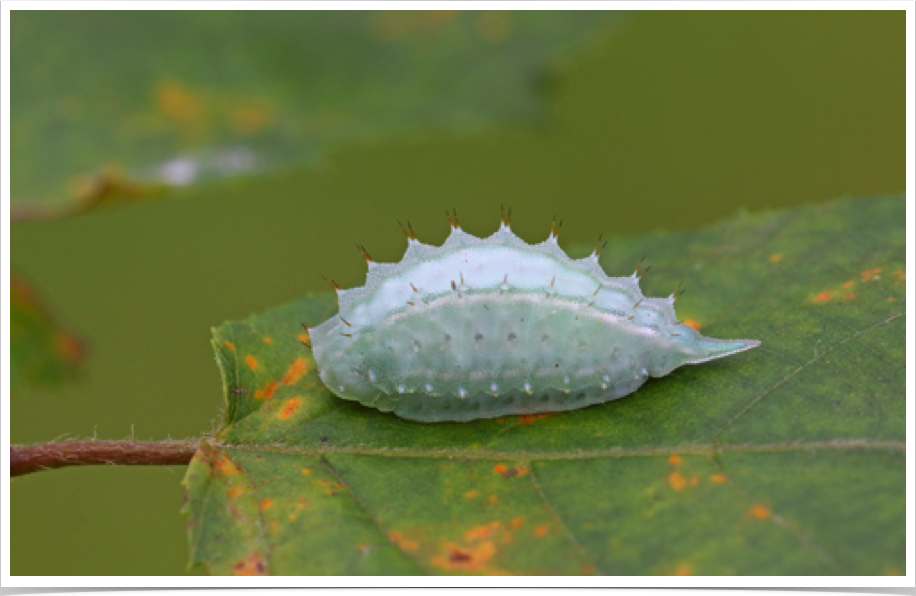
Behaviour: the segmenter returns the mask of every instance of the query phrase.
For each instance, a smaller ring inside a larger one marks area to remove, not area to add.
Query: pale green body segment
[[[614,279],[605,275],[594,256],[571,261],[558,246],[553,236],[540,245],[528,246],[504,226],[494,235],[482,240],[455,229],[441,248],[423,245],[413,239],[403,260],[396,264],[371,264],[366,286],[339,292],[341,313],[311,331],[314,353],[323,382],[337,395],[420,421],[467,420],[504,415],[573,409],[618,398],[637,390],[649,376],[661,377],[682,364],[703,362],[757,346],[756,340],[712,340],[676,320],[672,299],[644,298],[635,276]]]

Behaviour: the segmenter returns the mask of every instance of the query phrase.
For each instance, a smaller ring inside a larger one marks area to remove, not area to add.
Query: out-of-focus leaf
[[[466,132],[494,122],[530,120],[543,112],[542,93],[552,61],[610,21],[608,12],[300,11],[17,11],[12,18],[11,55],[16,68],[11,72],[12,146],[17,156],[12,165],[12,197],[30,203],[63,202],[97,183],[99,173],[141,188],[163,184],[181,186],[216,177],[255,173],[286,165],[314,161],[335,144],[372,141],[398,133],[438,129]],[[132,193],[111,195],[127,199]]]
[[[773,214],[739,216],[702,231],[615,239],[601,258],[611,274],[628,274],[641,255],[648,254],[654,269],[642,282],[647,295],[667,295],[682,278],[689,291],[678,303],[679,317],[713,337],[760,338],[761,348],[714,362],[682,368],[618,401],[569,412],[454,423],[415,423],[334,397],[320,384],[299,323],[317,324],[336,312],[333,296],[313,296],[215,329],[214,343],[225,386],[226,409],[223,429],[197,455],[186,476],[191,561],[215,573],[315,574],[393,574],[397,573],[867,575],[905,572],[905,204],[900,197],[842,201]]]
[[[63,329],[43,304],[30,284],[13,269],[10,281],[10,348],[11,386],[12,390],[56,386],[75,377],[87,353],[84,344],[77,336]]]

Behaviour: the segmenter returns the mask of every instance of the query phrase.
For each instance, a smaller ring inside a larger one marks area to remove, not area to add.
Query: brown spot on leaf
[[[826,302],[824,301],[830,300],[833,296],[832,292],[827,291],[823,291],[813,297],[812,300],[817,303]]]
[[[304,475],[308,475],[312,473],[312,470],[307,468],[305,468],[300,472]]]
[[[511,520],[510,525],[512,529],[519,529],[524,523],[523,517],[517,516]]]
[[[246,358],[246,362],[251,369],[253,370],[257,370],[258,368],[258,363],[254,356],[250,355],[249,354]]]
[[[273,340],[269,337],[264,337],[262,338],[265,344],[272,344],[273,342]]]
[[[281,419],[287,419],[295,413],[302,403],[301,397],[295,396],[286,401],[281,410],[279,415]]]
[[[752,516],[758,519],[766,519],[771,518],[772,514],[769,508],[763,505],[757,504],[750,508],[749,513]]]
[[[226,496],[231,499],[235,499],[239,497],[244,491],[244,487],[240,486],[235,486],[226,490]]]
[[[528,473],[528,468],[523,465],[518,465],[512,468],[507,468],[503,463],[499,463],[494,466],[493,470],[506,478],[512,478],[516,476],[522,476]]]
[[[434,566],[452,572],[491,572],[486,566],[495,554],[496,550],[494,543],[488,540],[470,547],[451,545],[446,545],[446,555],[435,555],[430,563]]]
[[[263,511],[269,508],[273,504],[273,500],[269,498],[266,498],[260,501],[260,509]]]
[[[548,529],[546,525],[542,524],[536,526],[533,533],[535,537],[543,537],[548,533]]]
[[[266,575],[266,567],[259,553],[252,553],[248,558],[235,564],[233,570],[233,574],[238,576],[249,575]]]
[[[673,465],[679,465],[683,462],[682,461],[681,457],[677,455],[672,455],[668,457],[668,462]]]

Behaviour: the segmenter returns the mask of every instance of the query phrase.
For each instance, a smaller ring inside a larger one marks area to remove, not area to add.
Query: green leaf
[[[569,412],[457,423],[419,424],[333,397],[319,382],[299,323],[317,324],[336,312],[333,295],[314,296],[217,328],[213,340],[226,391],[225,425],[196,456],[187,477],[191,561],[215,573],[322,574],[740,574],[744,575],[901,574],[905,568],[905,412],[904,199],[890,197],[841,201],[773,214],[740,215],[703,231],[615,239],[602,256],[606,271],[626,275],[644,253],[654,268],[643,282],[647,295],[667,295],[683,279],[688,292],[676,305],[681,318],[713,337],[761,339],[761,348],[718,361],[682,368],[620,400]]]
[[[61,325],[49,311],[29,282],[13,269],[10,279],[10,380],[12,390],[55,387],[76,377],[87,352],[84,342]]]
[[[16,116],[10,133],[17,158],[12,165],[12,197],[29,202],[26,215],[41,211],[35,204],[58,204],[77,196],[94,198],[102,187],[108,200],[123,200],[156,193],[160,184],[182,186],[213,178],[258,173],[299,163],[315,163],[331,148],[345,143],[372,142],[410,131],[445,130],[466,133],[495,122],[529,121],[544,113],[543,92],[553,62],[609,23],[614,12],[472,11],[186,11],[124,12],[16,11],[11,28],[11,109]]]

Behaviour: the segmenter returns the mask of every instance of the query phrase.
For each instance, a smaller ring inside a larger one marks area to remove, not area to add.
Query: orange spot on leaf
[[[273,500],[269,498],[266,498],[260,501],[260,509],[263,511],[267,509],[273,504]]]
[[[259,389],[255,391],[255,398],[258,399],[264,399],[264,391],[261,389]]]
[[[310,337],[308,333],[303,333],[298,334],[297,338],[300,342],[309,343],[310,343]]]
[[[845,300],[846,299],[854,299],[856,298],[856,294],[854,293],[848,293],[844,295]]]
[[[451,571],[476,572],[483,571],[496,552],[496,548],[492,541],[485,541],[471,548],[452,545],[446,545],[447,554],[434,556],[431,562],[433,566]]]
[[[490,528],[487,526],[479,526],[465,532],[464,537],[467,540],[471,540],[481,538],[487,538],[490,534]]]
[[[269,337],[262,337],[263,341],[268,344],[272,344],[273,342],[273,340]]]
[[[419,546],[416,542],[409,539],[397,531],[391,531],[388,535],[390,540],[402,550],[414,550]]]
[[[519,416],[521,424],[529,425],[538,420],[546,417],[552,415],[549,413],[540,413],[538,414],[525,414]]]
[[[679,491],[686,487],[688,483],[687,479],[678,472],[672,472],[668,477],[668,483],[671,488],[676,491]]]
[[[524,521],[522,517],[518,516],[516,516],[511,520],[510,525],[512,529],[518,529],[523,525]]]
[[[774,264],[779,262],[783,259],[784,255],[783,253],[777,253],[770,255],[769,260],[769,261]]]
[[[239,497],[244,491],[244,487],[238,486],[234,486],[226,491],[226,496],[231,499],[235,499]]]
[[[494,495],[490,495],[488,498],[489,502],[492,504],[493,504],[497,503],[499,499],[498,496]]]
[[[295,513],[292,513],[288,514],[288,519],[291,521],[295,521],[295,520],[297,517]]]
[[[271,381],[264,387],[263,394],[264,399],[270,399],[275,392],[279,385],[276,381]]]
[[[535,537],[543,537],[548,533],[548,529],[546,525],[543,524],[536,526],[533,533]]]
[[[824,302],[832,298],[833,294],[828,291],[824,291],[814,296],[812,300],[817,303]]]
[[[751,507],[749,511],[750,515],[756,518],[761,519],[767,519],[771,517],[771,511],[766,506],[757,504]]]
[[[723,474],[716,473],[718,474],[713,474],[710,479],[714,482],[718,483],[725,482],[726,478]]]
[[[897,278],[901,280],[905,280],[906,278],[905,272],[901,270],[895,270],[893,273]]]
[[[686,576],[693,575],[693,570],[691,566],[687,564],[682,563],[677,566],[674,571],[672,575],[679,576]]]
[[[223,453],[218,453],[213,461],[216,468],[224,475],[232,475],[241,473],[241,471],[231,459]]]
[[[464,493],[464,497],[467,498],[474,498],[480,495],[479,491],[475,489]]]
[[[580,573],[582,575],[592,575],[595,573],[595,569],[592,565],[586,564],[581,568]]]
[[[493,471],[502,475],[504,475],[508,472],[508,468],[504,465],[502,463],[498,463],[493,467]]]
[[[517,476],[522,476],[528,473],[528,468],[523,465],[518,465],[512,468],[508,468],[504,465],[499,463],[492,469],[506,478],[511,478]]]
[[[283,385],[292,385],[298,382],[308,371],[308,361],[304,358],[295,358],[295,360],[286,372],[282,381]]]
[[[677,455],[672,455],[668,457],[668,462],[673,465],[679,465],[682,463],[682,459]]]
[[[305,468],[306,469],[302,469],[301,473],[304,475],[308,475],[312,473],[312,471],[311,469]]]
[[[855,282],[854,280],[849,280],[842,285],[842,287],[848,289],[854,286]]]
[[[879,273],[883,270],[880,268],[875,268],[873,269],[867,269],[862,271],[860,275],[862,282],[865,282],[871,280],[877,279]]]
[[[281,419],[286,419],[293,415],[300,406],[302,404],[302,400],[297,396],[290,399],[286,401],[279,414]]]
[[[234,352],[236,351],[234,344],[230,341],[226,340],[224,343],[225,347],[231,351]]]
[[[685,319],[682,323],[687,326],[691,327],[699,331],[702,327],[702,325],[698,322],[692,319]]]
[[[258,367],[258,363],[256,359],[252,355],[248,355],[246,358],[246,362],[251,369],[256,371]]]

